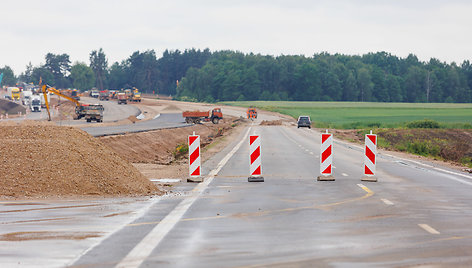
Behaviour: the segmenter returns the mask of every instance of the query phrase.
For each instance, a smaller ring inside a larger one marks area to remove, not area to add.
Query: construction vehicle
[[[78,91],[75,89],[74,89],[70,91],[70,96],[75,99],[75,100],[80,101],[80,96],[78,95]]]
[[[32,95],[30,105],[30,110],[33,112],[41,112],[41,99],[39,95]]]
[[[134,88],[134,91],[133,89],[132,94],[131,101],[136,102],[141,102],[141,94],[138,89]]]
[[[117,94],[118,93],[117,90],[109,90],[109,99],[116,99],[117,97],[116,93]]]
[[[252,107],[249,107],[247,111],[247,119],[251,119],[252,120],[257,119],[257,112],[256,108]]]
[[[118,104],[127,104],[127,101],[128,99],[125,93],[124,92],[121,92],[117,93]]]
[[[99,92],[99,100],[102,101],[108,101],[109,99],[109,94],[108,90],[103,90]]]
[[[33,93],[32,91],[28,90],[23,90],[25,91],[21,92],[21,96],[22,104],[26,106],[30,106],[28,105],[30,104]]]
[[[188,123],[195,123],[193,124],[199,123],[202,121],[206,121],[206,122],[210,121],[214,124],[218,124],[219,120],[223,119],[223,115],[221,111],[221,108],[214,108],[213,110],[209,111],[187,111],[183,112],[182,116],[185,118],[185,122]]]
[[[128,101],[132,101],[133,93],[134,92],[130,89],[125,89],[124,92],[128,100]]]
[[[75,114],[74,119],[77,120],[83,117],[89,122],[93,120],[97,122],[103,122],[103,113],[104,109],[103,105],[97,104],[84,104],[69,96],[63,94],[58,90],[54,88],[47,85],[41,85],[41,91],[45,101],[46,105],[45,104],[48,114],[48,120],[51,121],[51,118],[49,104],[50,100],[48,94],[49,93],[55,94],[68,100],[76,104],[75,110]]]
[[[100,95],[98,90],[91,90],[89,94],[89,96],[95,98],[99,98],[99,94]]]
[[[81,116],[85,118],[87,122],[95,121],[98,122],[103,122],[103,113],[104,109],[103,105],[97,104],[82,104],[80,107]]]
[[[17,87],[8,87],[8,95],[12,97],[10,98],[14,101],[19,101],[20,99],[20,89]]]

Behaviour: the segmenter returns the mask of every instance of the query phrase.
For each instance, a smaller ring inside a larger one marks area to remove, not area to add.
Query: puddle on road
[[[20,203],[16,202],[14,203],[4,203],[1,205],[6,206],[19,206],[26,205],[24,206],[31,205],[49,205],[45,203],[36,203],[30,202]]]
[[[20,224],[25,223],[42,222],[57,221],[73,219],[69,217],[60,217],[58,218],[54,218],[40,219],[24,220],[18,221],[4,222],[0,222],[0,224]]]
[[[83,240],[89,238],[101,237],[102,233],[100,232],[50,232],[45,231],[41,232],[16,232],[0,235],[0,241],[19,241],[40,240]]]

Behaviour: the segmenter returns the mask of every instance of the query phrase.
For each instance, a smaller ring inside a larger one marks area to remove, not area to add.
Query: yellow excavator
[[[103,122],[103,113],[104,109],[103,105],[97,104],[84,104],[71,97],[61,93],[60,91],[54,88],[47,85],[41,85],[40,81],[41,91],[44,95],[45,102],[48,115],[48,120],[51,121],[50,110],[47,95],[48,93],[52,93],[59,96],[64,98],[76,104],[74,120],[82,119],[80,118],[84,117],[88,123],[93,120],[97,122]]]

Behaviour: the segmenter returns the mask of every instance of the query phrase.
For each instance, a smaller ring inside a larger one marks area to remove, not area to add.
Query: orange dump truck
[[[199,123],[202,121],[210,121],[215,124],[218,124],[219,120],[224,118],[223,117],[221,110],[221,108],[214,108],[213,110],[209,111],[187,111],[183,112],[182,116],[185,118],[185,122],[188,123]]]
[[[250,119],[257,119],[257,112],[256,108],[254,108],[250,107],[249,109],[248,107],[247,114],[247,118]]]

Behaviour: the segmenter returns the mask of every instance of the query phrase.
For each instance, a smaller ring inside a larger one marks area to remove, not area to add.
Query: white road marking
[[[366,186],[362,184],[357,184],[357,186],[359,186],[361,188],[365,188]]]
[[[394,205],[394,203],[386,199],[380,199],[387,205]]]
[[[418,224],[418,226],[422,228],[426,231],[432,234],[440,234],[440,232],[436,230],[427,224]]]
[[[345,177],[348,177],[348,174],[344,173],[340,174]]]
[[[309,150],[307,149],[304,150],[307,152],[309,152]]]
[[[156,115],[153,119],[155,119],[159,117],[160,117],[161,114],[160,113]]]
[[[172,183],[179,182],[182,180],[180,179],[150,179],[151,182],[155,182],[168,183]]]
[[[207,188],[217,174],[241,146],[250,132],[251,128],[249,128],[244,137],[219,163],[216,168],[210,172],[208,176],[205,177],[204,181],[197,186],[193,191],[195,194],[188,197],[181,201],[173,211],[172,211],[143,238],[127,255],[116,267],[119,268],[139,267],[159,244],[162,240],[179,221],[190,207]]]
[[[309,153],[312,155],[314,155],[314,153],[312,152]]]

